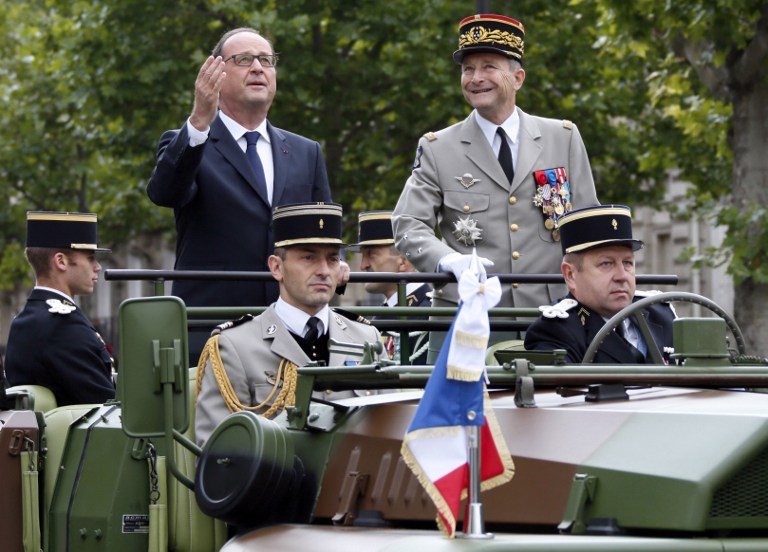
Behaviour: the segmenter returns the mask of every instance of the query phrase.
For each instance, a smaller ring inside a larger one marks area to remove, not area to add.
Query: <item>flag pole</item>
[[[464,523],[465,529],[463,534],[459,535],[459,538],[470,539],[494,539],[493,533],[486,533],[484,527],[483,505],[480,500],[481,480],[480,442],[481,436],[480,432],[481,427],[474,426],[466,426],[468,441],[468,458],[469,480],[467,502],[467,506]]]

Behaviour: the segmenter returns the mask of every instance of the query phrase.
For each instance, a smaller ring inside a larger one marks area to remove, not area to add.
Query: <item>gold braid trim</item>
[[[273,388],[267,398],[258,405],[252,406],[241,404],[233,388],[221,358],[218,345],[219,335],[217,334],[208,339],[200,357],[197,368],[196,387],[196,399],[200,391],[207,361],[209,360],[218,386],[223,399],[230,412],[246,410],[257,411],[271,405],[264,413],[257,412],[255,413],[271,418],[286,407],[295,405],[295,394],[297,379],[297,365],[285,359],[281,359]],[[283,384],[280,389],[281,379]]]

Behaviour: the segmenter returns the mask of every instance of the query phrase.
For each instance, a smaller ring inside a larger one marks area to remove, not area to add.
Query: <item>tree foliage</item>
[[[722,248],[705,252],[705,261],[714,264],[728,262],[728,270],[736,282],[735,315],[744,330],[751,350],[768,353],[762,334],[768,322],[768,266],[765,262],[765,252],[768,245],[768,219],[765,205],[768,201],[768,164],[764,147],[768,140],[768,5],[762,0],[717,0],[710,2],[679,0],[673,2],[597,0],[600,13],[599,26],[611,56],[618,63],[636,54],[645,61],[644,111],[633,121],[647,136],[641,143],[647,147],[649,161],[663,168],[680,167],[684,179],[696,184],[692,191],[693,209],[703,213],[711,213],[713,222],[726,226],[727,234]]]
[[[93,210],[100,215],[102,240],[117,244],[145,232],[165,232],[172,241],[172,214],[151,204],[143,190],[153,167],[157,140],[164,129],[180,127],[191,109],[194,77],[221,33],[239,25],[263,29],[280,54],[277,97],[269,117],[273,123],[322,142],[335,199],[344,203],[350,239],[359,210],[393,207],[410,169],[418,136],[463,119],[469,111],[459,88],[459,72],[451,60],[459,20],[475,11],[475,3],[467,0],[260,0],[176,0],[30,0],[7,5],[0,27],[0,123],[6,131],[0,136],[0,187],[9,207],[0,213],[0,287],[10,289],[28,274],[22,258],[25,210]],[[765,119],[759,105],[765,102],[766,11],[762,0],[678,0],[674,2],[606,0],[495,0],[490,9],[519,18],[526,25],[526,81],[517,102],[527,113],[573,120],[579,125],[593,164],[599,197],[604,202],[653,205],[660,203],[670,168],[680,169],[683,179],[694,183],[694,207],[711,210],[723,196],[731,200],[728,209],[713,210],[716,220],[730,227],[727,253],[732,272],[741,281],[768,282],[768,270],[760,260],[768,240],[764,213],[766,182],[755,149],[764,147]]]

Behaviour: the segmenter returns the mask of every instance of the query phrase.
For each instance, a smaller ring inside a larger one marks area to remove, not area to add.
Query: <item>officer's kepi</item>
[[[458,48],[453,54],[453,59],[457,64],[461,64],[465,56],[475,53],[488,52],[498,54],[522,63],[523,59],[525,30],[523,24],[519,21],[503,15],[489,14],[477,14],[463,19],[459,24],[459,35]]]
[[[97,215],[93,213],[53,212],[29,211],[27,215],[27,234],[26,247],[31,247],[78,250],[100,252],[107,252],[111,249],[97,247]]]
[[[285,205],[274,208],[272,218],[274,241],[274,247],[285,247],[302,244],[323,244],[345,246],[341,239],[342,233],[342,205],[334,203],[302,203]]]
[[[629,207],[622,205],[600,205],[575,210],[567,213],[558,220],[558,227],[560,231],[562,250],[564,254],[581,252],[600,247],[615,245],[626,245],[636,251],[643,246],[643,242],[632,237],[631,214]]]
[[[395,244],[392,227],[392,217],[393,211],[389,210],[378,210],[374,211],[367,211],[361,212],[358,216],[358,243],[350,245],[350,251],[359,251],[361,247],[368,246],[390,246]]]

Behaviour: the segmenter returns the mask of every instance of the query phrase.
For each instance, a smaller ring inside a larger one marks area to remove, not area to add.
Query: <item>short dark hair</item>
[[[51,272],[50,260],[54,254],[60,251],[61,249],[40,247],[27,247],[25,250],[25,256],[28,262],[34,271],[36,276],[48,277]]]
[[[266,40],[269,44],[273,54],[274,54],[274,48],[271,41],[265,37],[256,29],[248,27],[240,27],[228,31],[223,34],[213,49],[212,53],[213,57],[217,57],[222,56],[223,48],[227,40],[237,33],[247,32],[260,36]]]
[[[47,277],[51,276],[51,260],[55,254],[60,252],[65,254],[71,262],[76,250],[61,248],[33,247],[27,247],[25,250],[25,257],[35,273],[36,277]]]

